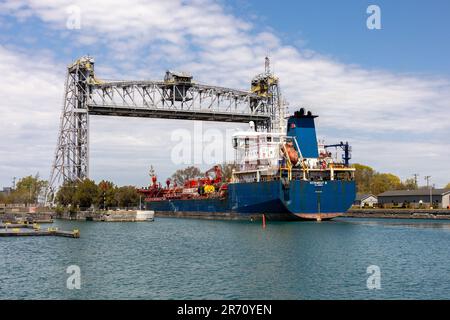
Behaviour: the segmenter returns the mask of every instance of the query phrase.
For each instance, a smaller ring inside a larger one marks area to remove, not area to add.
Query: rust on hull
[[[343,215],[343,213],[330,213],[322,214],[324,213],[312,214],[309,213],[307,214],[298,213],[299,214],[294,214],[298,217],[303,220],[310,220],[323,221],[330,220],[332,219]]]

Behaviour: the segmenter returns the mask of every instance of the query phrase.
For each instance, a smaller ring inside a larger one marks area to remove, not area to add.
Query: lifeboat
[[[294,147],[292,142],[287,142],[285,145],[286,152],[289,159],[293,166],[295,166],[298,162],[299,160],[299,156],[297,152]]]

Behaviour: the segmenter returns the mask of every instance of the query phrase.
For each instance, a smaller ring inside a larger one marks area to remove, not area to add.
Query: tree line
[[[113,182],[103,180],[96,184],[93,180],[87,179],[80,181],[67,181],[60,187],[53,199],[58,206],[76,208],[87,208],[93,206],[97,208],[132,207],[139,205],[140,196],[137,190],[134,186],[116,186]],[[28,205],[43,202],[47,185],[47,181],[40,179],[39,174],[22,177],[8,195],[2,192],[0,194],[0,203],[7,204],[21,204]]]
[[[124,186],[118,187],[113,182],[103,180],[96,184],[93,180],[87,179],[75,182],[71,181],[65,182],[60,188],[56,194],[55,199],[56,204],[63,207],[72,207],[87,208],[94,206],[95,208],[104,209],[119,207],[134,207],[138,205],[140,200],[140,196],[135,186]]]
[[[376,171],[369,166],[361,164],[353,164],[352,166],[356,169],[355,174],[355,178],[357,190],[358,193],[364,193],[377,195],[386,191],[391,190],[416,190],[425,187],[423,186],[419,186],[414,178],[410,178],[403,181],[397,176],[391,173],[381,173]],[[450,183],[448,183],[445,188],[450,188]]]
[[[41,180],[39,174],[37,174],[24,177],[18,180],[17,184],[14,187],[9,194],[0,193],[0,203],[11,204],[36,204],[44,195],[47,185],[47,181]]]

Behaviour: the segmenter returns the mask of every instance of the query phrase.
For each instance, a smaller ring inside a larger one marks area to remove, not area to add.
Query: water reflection
[[[450,221],[438,220],[440,221],[427,220],[423,220],[419,221],[410,219],[406,220],[387,218],[374,219],[356,218],[339,218],[334,220],[336,222],[340,222],[352,224],[364,225],[371,226],[394,227],[400,227],[428,229],[441,229],[446,231],[450,231]]]

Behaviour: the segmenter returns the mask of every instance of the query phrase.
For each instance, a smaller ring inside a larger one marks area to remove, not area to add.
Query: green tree
[[[445,187],[445,189],[450,189],[450,183],[448,183]]]
[[[416,183],[415,179],[411,178],[407,179],[405,181],[401,183],[401,185],[400,189],[407,190],[417,190],[418,188],[418,187]]]
[[[103,180],[98,184],[99,193],[95,203],[98,207],[105,209],[109,207],[113,207],[117,206],[117,202],[116,197],[117,187],[112,182]]]
[[[70,205],[74,205],[75,203],[75,193],[77,184],[75,182],[71,181],[67,181],[65,182],[64,182],[62,186],[61,186],[56,194],[56,199],[55,197],[56,202],[58,205],[66,207]]]
[[[122,187],[117,188],[115,197],[117,202],[120,207],[126,207],[137,206],[139,203],[140,196],[137,190],[134,186],[122,186]]]
[[[27,176],[19,180],[15,188],[10,195],[12,202],[17,203],[25,203],[23,204],[37,203],[40,196],[42,196],[47,184],[46,180],[40,180],[39,173],[34,176]]]
[[[391,190],[397,190],[401,188],[401,181],[399,177],[389,173],[375,173],[373,176],[370,187],[370,189],[372,193],[377,195],[386,191]]]
[[[185,181],[189,180],[190,179],[194,179],[203,176],[202,172],[196,167],[194,166],[189,166],[188,168],[182,169],[177,170],[172,176],[172,181],[176,182],[178,186],[179,185],[183,185]]]
[[[0,194],[0,203],[2,204],[7,203],[7,199],[6,201],[7,198],[5,194],[1,193]]]
[[[87,208],[94,204],[97,198],[99,193],[99,189],[93,180],[88,179],[84,179],[84,180],[77,182],[76,189],[74,196],[74,204],[78,205],[82,208]]]
[[[359,193],[368,193],[373,192],[371,189],[372,180],[374,176],[375,172],[376,171],[372,168],[368,166],[360,164],[353,164],[353,166],[356,170],[355,171],[355,180],[358,194]]]

